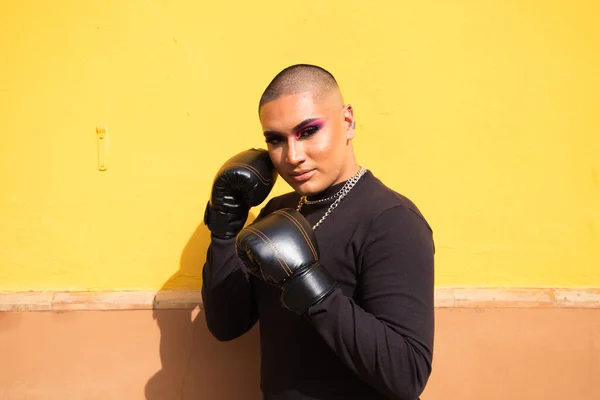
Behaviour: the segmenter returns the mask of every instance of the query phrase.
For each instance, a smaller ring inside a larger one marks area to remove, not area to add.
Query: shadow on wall
[[[206,326],[204,314],[198,308],[167,310],[155,310],[152,315],[157,322],[160,332],[160,357],[162,368],[151,377],[145,386],[145,396],[147,400],[236,399],[258,400],[262,398],[259,386],[260,375],[259,371],[260,365],[259,342],[257,326],[240,338],[229,342],[219,342],[211,334]],[[206,258],[206,253],[210,240],[210,233],[204,224],[200,224],[184,247],[180,261],[180,268],[162,287],[157,296],[164,292],[182,288],[184,280],[189,287],[190,279],[197,279],[196,289],[200,287],[201,272]],[[255,218],[251,214],[249,221]]]

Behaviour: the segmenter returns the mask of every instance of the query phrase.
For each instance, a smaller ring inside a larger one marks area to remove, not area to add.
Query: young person
[[[352,106],[345,103],[337,82],[329,72],[317,66],[301,64],[285,68],[268,85],[259,103],[259,116],[268,149],[241,152],[226,162],[217,173],[205,215],[205,222],[212,234],[203,273],[203,297],[206,320],[210,331],[219,340],[232,340],[242,335],[260,321],[261,385],[264,399],[275,400],[383,399],[416,400],[424,390],[432,369],[434,326],[434,246],[431,228],[413,202],[386,186],[372,172],[357,162],[352,146],[355,124]],[[294,191],[270,200],[253,223],[245,227],[249,209],[265,200],[279,175]]]

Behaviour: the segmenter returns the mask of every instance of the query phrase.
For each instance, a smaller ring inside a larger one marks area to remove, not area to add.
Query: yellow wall
[[[258,97],[269,80],[282,68],[296,62],[317,63],[331,70],[339,79],[347,99],[355,107],[358,124],[356,143],[359,159],[387,183],[416,202],[433,225],[437,246],[437,286],[600,286],[600,26],[597,19],[600,9],[596,1],[389,1],[217,2],[136,0],[126,1],[3,1],[0,5],[0,130],[0,291],[55,290],[156,289],[171,281],[175,287],[199,287],[200,264],[207,238],[200,224],[214,171],[234,152],[263,144],[256,112]],[[96,126],[105,125],[110,139],[106,172],[97,170]],[[273,194],[289,190],[281,180]]]

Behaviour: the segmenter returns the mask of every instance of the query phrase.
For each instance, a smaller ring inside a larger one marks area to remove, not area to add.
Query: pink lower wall
[[[206,329],[202,315],[185,311],[99,311],[55,312],[0,312],[0,400],[109,399],[146,400],[203,399],[259,399],[257,329],[233,342],[221,343],[212,338]],[[434,371],[422,399],[465,400],[600,399],[600,309],[471,309],[450,308],[437,310],[437,323]]]

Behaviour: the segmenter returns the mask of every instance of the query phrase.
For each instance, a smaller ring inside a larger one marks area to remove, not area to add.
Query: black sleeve
[[[258,318],[255,304],[253,300],[251,285],[247,275],[236,255],[235,246],[235,239],[224,239],[212,237],[207,253],[207,258],[202,273],[202,290],[203,308],[208,328],[214,337],[222,341],[232,340],[244,334],[254,326]]]
[[[434,331],[434,248],[432,234],[428,224],[415,212],[405,207],[399,206],[385,211],[374,220],[367,237],[359,264],[359,275],[360,305],[338,289],[321,303],[310,308],[307,316],[321,336],[347,366],[362,379],[390,398],[400,400],[416,400],[423,391],[431,373]]]
[[[207,252],[207,256],[202,273],[202,291],[203,307],[208,328],[214,337],[222,341],[232,340],[239,337],[251,329],[258,320],[258,313],[252,290],[252,286],[247,271],[237,256],[235,245],[235,238],[225,239],[212,236]],[[261,218],[267,210],[269,202],[256,217]]]

